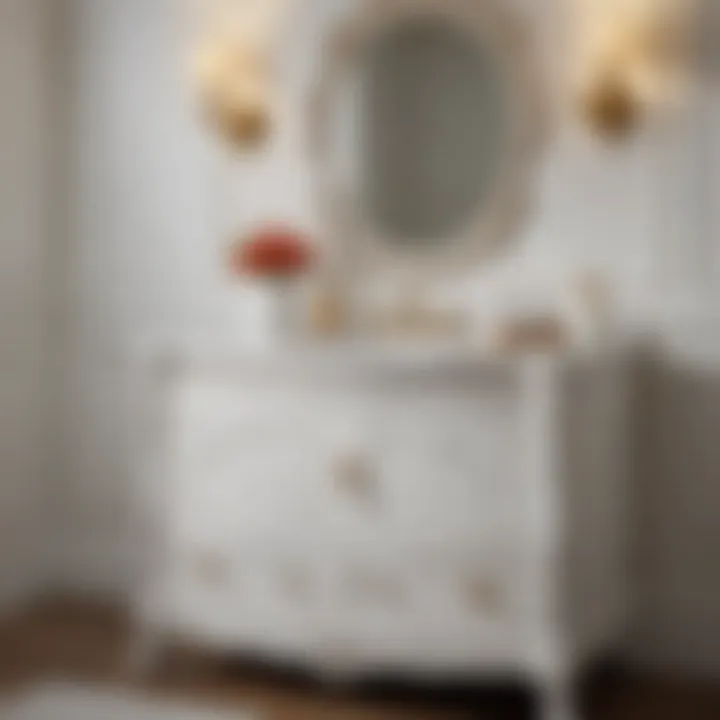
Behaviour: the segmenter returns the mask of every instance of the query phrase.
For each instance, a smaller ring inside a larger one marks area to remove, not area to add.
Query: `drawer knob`
[[[301,566],[297,565],[289,565],[281,570],[280,577],[282,590],[287,599],[293,602],[304,603],[310,599],[312,592],[313,580],[309,572]]]
[[[347,597],[349,603],[358,603],[365,606],[369,605],[399,610],[403,608],[406,600],[402,586],[398,579],[391,575],[367,569],[357,569],[345,576],[343,592]]]
[[[332,465],[332,475],[337,487],[344,493],[356,501],[370,504],[379,501],[379,488],[376,472],[370,460],[365,454],[358,452],[339,453],[335,458]]]
[[[198,555],[196,562],[197,575],[204,584],[214,587],[219,587],[227,585],[231,580],[233,573],[231,561],[219,552],[206,552]]]
[[[468,604],[474,613],[485,615],[496,615],[501,612],[505,603],[505,599],[503,591],[498,583],[489,579],[477,579],[469,583],[466,589],[466,595]]]

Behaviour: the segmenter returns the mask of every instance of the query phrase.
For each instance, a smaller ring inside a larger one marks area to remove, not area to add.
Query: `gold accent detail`
[[[309,311],[309,322],[311,331],[316,335],[322,337],[338,336],[347,330],[349,326],[349,316],[348,301],[341,293],[330,288],[317,289],[317,291],[311,299]]]
[[[642,115],[642,109],[641,104],[620,72],[608,70],[600,74],[585,92],[582,99],[582,111],[588,125],[598,134],[608,138],[617,139],[627,136],[639,125]]]
[[[230,562],[223,555],[218,552],[207,552],[199,555],[196,564],[197,574],[204,583],[216,587],[228,584],[231,577],[231,571]]]
[[[351,452],[340,454],[334,459],[332,472],[333,477],[339,489],[358,501],[370,502],[378,500],[378,482],[374,471],[368,458],[360,453]]]
[[[469,605],[473,611],[479,614],[486,614],[496,615],[504,608],[505,602],[505,595],[498,583],[486,578],[484,579],[476,579],[469,584],[466,595]]]
[[[353,602],[365,603],[399,609],[405,604],[405,597],[400,582],[394,577],[388,574],[366,570],[359,570],[346,576],[345,591],[348,597],[352,598]]]
[[[271,132],[273,101],[271,90],[273,79],[271,64],[265,50],[241,38],[214,37],[208,39],[199,46],[195,56],[193,72],[202,110],[208,123],[226,140],[238,148],[257,148],[267,140]]]
[[[308,571],[304,568],[298,565],[292,566],[289,565],[281,572],[280,577],[283,590],[287,597],[293,600],[303,602],[308,599],[312,589],[312,579]]]
[[[502,323],[496,331],[492,346],[498,351],[504,353],[537,352],[545,352],[559,350],[570,344],[569,331],[560,319],[552,316],[539,316],[507,320]]]

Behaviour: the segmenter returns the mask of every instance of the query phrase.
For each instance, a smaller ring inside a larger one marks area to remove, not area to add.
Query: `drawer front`
[[[329,544],[349,550],[426,547],[431,549],[469,546],[481,552],[489,538],[511,535],[522,528],[526,515],[520,430],[512,397],[505,394],[475,397],[439,392],[422,394],[359,386],[324,394],[313,387],[207,385],[189,387],[178,400],[171,457],[171,521],[182,537],[239,541],[250,547],[264,543],[282,550],[300,541],[314,542],[319,551]]]
[[[526,574],[524,563],[515,557],[509,562],[498,557],[470,563],[449,557],[332,555],[320,558],[311,552],[298,551],[293,555],[278,555],[271,552],[216,548],[212,551],[189,553],[176,559],[172,597],[174,619],[184,632],[195,633],[200,640],[281,653],[287,657],[304,656],[329,667],[376,666],[460,666],[473,663],[511,661],[521,656],[532,626],[525,600],[529,595],[531,571]]]
[[[494,562],[479,562],[468,567],[447,558],[440,561],[419,555],[400,558],[385,557],[358,559],[346,558],[334,577],[334,602],[327,614],[326,651],[335,654],[332,660],[352,662],[450,665],[514,657],[521,647],[526,625],[523,613],[523,598],[527,595],[524,578],[512,567],[499,567]]]
[[[333,506],[335,499],[344,496],[336,490],[336,481],[343,459],[358,455],[360,431],[359,416],[353,397],[322,396],[311,389],[288,387],[234,387],[227,384],[192,387],[178,399],[175,430],[170,455],[171,521],[176,531],[189,538],[243,541],[250,545],[268,543],[290,548],[298,538],[322,537],[323,521],[333,527],[338,508]]]
[[[198,544],[192,547],[177,548],[170,562],[168,602],[169,620],[172,629],[203,644],[209,642],[233,650],[248,650],[277,653],[290,660],[294,653],[304,654],[320,645],[325,634],[327,598],[324,564],[317,562],[312,552],[301,555],[276,554],[269,549],[250,551],[243,547],[224,547],[218,544]]]
[[[448,395],[421,397],[404,397],[385,394],[376,398],[369,414],[373,421],[368,424],[380,488],[382,513],[398,542],[413,543],[422,542],[433,548],[454,547],[461,543],[481,543],[490,538],[512,534],[523,526],[527,510],[524,504],[524,476],[521,428],[512,398],[507,396],[463,397]]]

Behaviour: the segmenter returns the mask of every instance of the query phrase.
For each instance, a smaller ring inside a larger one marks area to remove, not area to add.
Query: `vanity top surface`
[[[289,343],[275,348],[259,349],[230,339],[217,338],[186,338],[159,340],[137,346],[133,360],[142,364],[172,364],[181,368],[269,370],[289,369],[346,370],[372,370],[394,372],[450,372],[497,371],[593,365],[616,361],[626,355],[629,349],[627,343],[609,341],[581,347],[563,349],[553,352],[502,353],[471,343],[393,342],[339,341]]]

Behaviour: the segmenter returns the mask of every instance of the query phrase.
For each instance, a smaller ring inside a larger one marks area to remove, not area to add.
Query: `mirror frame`
[[[361,6],[332,32],[324,48],[319,75],[308,114],[310,149],[324,227],[331,240],[328,249],[338,265],[357,270],[401,271],[416,276],[442,276],[482,265],[510,244],[510,238],[519,233],[531,200],[536,167],[549,135],[548,84],[539,67],[542,60],[529,29],[529,24],[501,0],[361,0]],[[453,234],[453,243],[420,249],[387,240],[389,235],[378,230],[364,214],[358,188],[338,187],[332,176],[332,112],[344,80],[357,66],[377,36],[408,19],[419,16],[442,19],[473,35],[496,56],[507,79],[510,122],[497,180],[492,191],[478,203],[479,207],[461,233]]]

